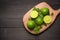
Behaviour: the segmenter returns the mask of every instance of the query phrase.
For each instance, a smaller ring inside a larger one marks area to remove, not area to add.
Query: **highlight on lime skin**
[[[34,10],[33,11],[32,10],[30,14],[31,18],[35,18],[38,17],[38,12]]]

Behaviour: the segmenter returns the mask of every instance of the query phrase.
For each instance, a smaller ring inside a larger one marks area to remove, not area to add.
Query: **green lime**
[[[32,30],[33,28],[34,30],[35,24],[33,20],[32,20],[28,20],[27,25],[28,28]]]
[[[44,20],[45,23],[50,23],[51,21],[51,16],[47,15],[46,15],[43,20]]]
[[[38,12],[34,10],[33,11],[32,10],[30,14],[31,18],[35,18],[38,17]]]
[[[49,9],[45,7],[40,9],[44,16],[45,15],[49,15]]]
[[[39,10],[40,9],[35,7],[32,9],[38,12]]]
[[[43,22],[43,18],[41,17],[39,17],[35,19],[35,23],[38,25],[41,25]]]
[[[39,14],[39,16],[43,18],[44,17],[41,11],[37,13]]]
[[[38,31],[43,27],[40,26],[38,26],[34,28],[34,32],[36,33],[40,32]]]

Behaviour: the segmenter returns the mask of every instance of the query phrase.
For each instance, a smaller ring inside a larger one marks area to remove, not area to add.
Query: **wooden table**
[[[53,9],[57,9],[60,8],[60,0],[0,0],[0,40],[60,40],[60,16],[59,14],[56,20],[49,29],[45,31],[45,32],[41,34],[36,36],[31,34],[26,31],[23,25],[22,20],[24,14],[33,7],[39,3],[45,1],[49,4],[50,4],[50,5]]]

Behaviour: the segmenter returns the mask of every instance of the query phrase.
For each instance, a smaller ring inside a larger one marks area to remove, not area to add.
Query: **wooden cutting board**
[[[60,12],[60,9],[56,10],[52,9],[50,5],[45,2],[42,2],[33,7],[40,8],[46,7],[49,8],[51,18],[52,18],[52,22],[46,26],[44,25],[42,25],[42,28],[38,31],[40,32],[36,33],[32,30],[28,29],[27,24],[27,22],[30,17],[30,15],[29,15],[33,8],[30,9],[23,17],[23,22],[25,29],[29,32],[33,34],[37,34],[41,33],[46,30],[46,29],[50,27],[50,26],[55,20],[57,16]],[[52,12],[53,14],[53,16],[51,16]]]

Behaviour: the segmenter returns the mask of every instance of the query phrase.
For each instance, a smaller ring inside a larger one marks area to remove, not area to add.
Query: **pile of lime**
[[[30,13],[30,17],[32,17],[28,20],[27,25],[27,26],[30,30],[34,30],[35,33],[38,33],[40,29],[41,29],[43,24],[47,24],[51,23],[51,18],[50,13],[48,8],[44,7],[40,9],[41,8],[38,8],[34,7],[32,11]]]

